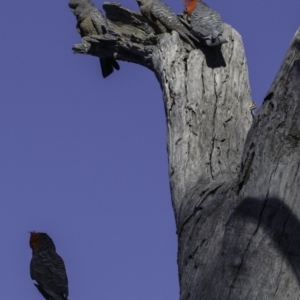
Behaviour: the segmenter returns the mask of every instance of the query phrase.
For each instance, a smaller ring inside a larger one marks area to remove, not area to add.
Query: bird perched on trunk
[[[220,14],[212,9],[206,4],[200,0],[185,0],[185,6],[184,13],[190,20],[191,31],[195,36],[204,41],[206,45],[210,46],[214,46],[222,44],[228,41],[222,36],[223,30],[223,23]]]
[[[30,264],[30,272],[31,278],[37,282],[36,287],[46,300],[67,300],[68,294],[68,280],[66,272],[64,263],[62,259],[56,252],[56,248],[51,238],[45,233],[34,232],[30,232],[30,241],[29,243],[32,250],[32,258]]]
[[[100,10],[95,7],[92,1],[88,0],[69,0],[69,6],[72,11],[77,19],[77,29],[82,38],[83,37],[93,35],[103,35],[109,32],[107,21]],[[117,62],[114,57],[107,57],[103,58],[100,58],[100,63],[103,77],[105,78],[111,74],[115,70],[113,69],[119,70],[120,68]]]
[[[154,30],[156,34],[171,32],[172,30],[177,31],[180,36],[187,42],[191,44],[196,49],[194,42],[199,43],[198,39],[184,26],[172,9],[160,0],[136,0],[140,8],[142,14],[150,25]]]

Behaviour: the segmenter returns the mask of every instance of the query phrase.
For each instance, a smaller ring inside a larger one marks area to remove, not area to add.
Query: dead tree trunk
[[[124,9],[120,5],[105,3],[104,8],[111,27],[119,36],[106,35],[84,38],[82,43],[72,47],[76,52],[105,57],[114,55],[117,59],[137,63],[154,71],[163,91],[168,134],[169,173],[173,208],[176,220],[178,239],[178,262],[181,300],[242,299],[300,299],[300,224],[298,218],[300,214],[300,203],[296,197],[300,188],[300,117],[300,29],[296,34],[281,68],[259,112],[254,119],[252,115],[253,103],[251,99],[247,66],[241,37],[230,25],[225,25],[224,37],[230,42],[219,48],[206,48],[194,50],[188,45],[182,42],[176,32],[155,36],[140,14]]]

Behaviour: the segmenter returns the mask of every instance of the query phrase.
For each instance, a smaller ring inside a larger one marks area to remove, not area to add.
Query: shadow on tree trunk
[[[204,55],[205,55],[206,63],[209,68],[215,68],[226,67],[226,63],[223,55],[221,49],[221,45],[217,45],[219,46],[212,47],[204,46],[200,48]]]
[[[230,223],[236,224],[241,219],[246,220],[250,223],[256,224],[257,228],[254,234],[260,229],[271,239],[274,244],[269,247],[273,247],[280,252],[282,258],[287,260],[294,271],[296,277],[297,276],[299,287],[300,285],[300,219],[292,212],[292,208],[287,205],[281,200],[277,198],[256,199],[252,198],[245,198],[237,208],[231,219]],[[225,241],[226,239],[226,233],[225,235]]]

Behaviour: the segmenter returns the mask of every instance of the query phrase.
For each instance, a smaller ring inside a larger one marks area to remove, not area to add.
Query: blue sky
[[[73,44],[81,42],[75,27],[76,22],[65,1],[15,0],[2,3],[0,24],[3,31],[1,44],[0,135],[0,192],[1,202],[0,235],[2,239],[0,280],[2,284],[2,298],[7,299],[41,299],[29,276],[29,264],[31,257],[28,231],[34,230],[47,232],[56,244],[58,252],[65,261],[69,278],[70,300],[94,299],[167,300],[179,299],[179,292],[176,259],[176,231],[170,197],[167,168],[166,131],[162,95],[154,74],[139,65],[121,62],[121,70],[104,80],[101,75],[97,58],[73,54],[71,49]],[[280,1],[223,1],[211,0],[206,3],[220,12],[224,21],[236,28],[243,37],[248,62],[253,101],[261,103],[281,63],[290,42],[299,24],[300,0]],[[167,0],[168,4],[177,12],[182,12],[182,2]],[[121,5],[138,11],[136,1],[123,0]],[[100,9],[103,2],[93,1]]]

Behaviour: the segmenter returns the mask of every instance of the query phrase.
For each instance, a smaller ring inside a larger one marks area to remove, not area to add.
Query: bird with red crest
[[[34,284],[43,297],[47,300],[67,300],[68,294],[68,280],[67,276],[64,262],[60,256],[56,252],[56,248],[54,243],[50,237],[46,233],[36,232],[30,232],[30,239],[29,244],[32,251],[32,258],[30,264],[30,273],[32,280],[36,280],[36,284]]]
[[[190,21],[191,30],[194,36],[195,36],[204,42],[207,46],[215,46],[220,45],[228,41],[222,36],[223,30],[223,23],[220,14],[212,9],[206,4],[200,0],[184,0],[184,14],[186,18]]]
[[[141,13],[149,24],[154,30],[156,34],[159,34],[174,31],[178,32],[179,36],[188,43],[194,48],[198,48],[196,46],[199,42],[197,38],[181,23],[181,21],[173,10],[166,4],[160,0],[136,0],[140,8]]]

